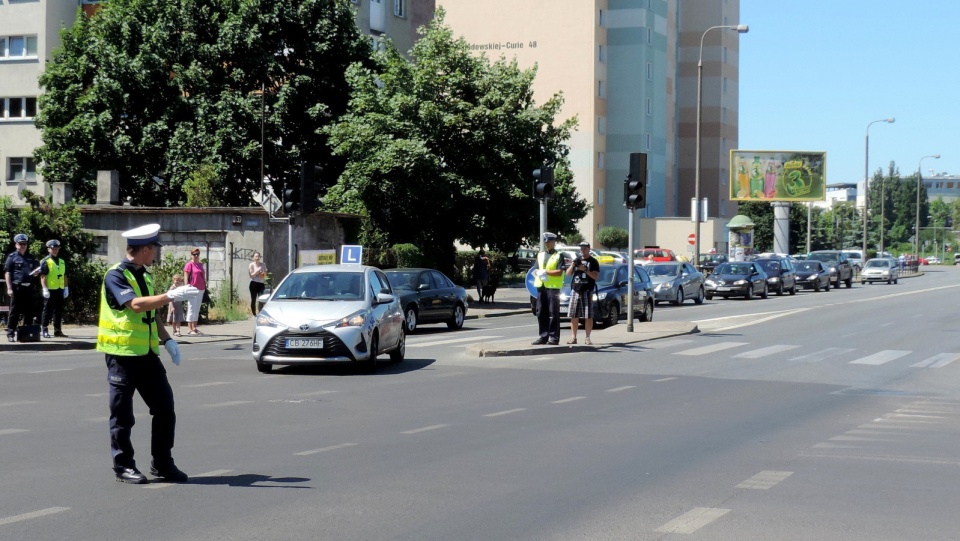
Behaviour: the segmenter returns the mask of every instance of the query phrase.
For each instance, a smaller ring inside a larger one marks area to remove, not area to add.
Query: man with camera
[[[577,335],[580,317],[585,319],[585,344],[591,345],[591,334],[593,326],[593,307],[592,298],[599,272],[599,261],[590,254],[590,244],[584,241],[579,244],[581,253],[566,271],[567,275],[572,275],[571,290],[571,297],[568,309],[568,315],[571,319],[571,326],[572,338],[566,344],[577,344]]]

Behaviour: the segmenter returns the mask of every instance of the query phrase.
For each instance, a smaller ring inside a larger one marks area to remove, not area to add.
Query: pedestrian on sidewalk
[[[173,336],[178,337],[182,336],[180,329],[181,325],[185,320],[185,315],[182,301],[175,300],[171,300],[168,305],[167,318],[167,323],[171,324],[173,331]],[[171,279],[171,285],[168,291],[172,291],[184,285],[183,280],[183,276],[179,274],[174,274]]]
[[[592,345],[591,334],[593,326],[593,314],[592,299],[596,281],[599,276],[599,261],[590,254],[590,244],[584,241],[579,244],[581,253],[565,273],[572,276],[571,285],[572,292],[568,309],[568,315],[571,319],[571,326],[572,338],[566,344],[577,344],[577,335],[580,318],[584,318],[585,332],[585,344]]]
[[[22,315],[25,325],[35,324],[39,303],[36,297],[34,288],[35,278],[39,275],[41,267],[39,263],[28,251],[28,238],[26,234],[20,233],[13,238],[17,250],[8,255],[5,262],[4,271],[7,293],[10,299],[6,330],[8,341],[15,342],[19,321]]]
[[[69,292],[65,261],[59,257],[60,244],[59,240],[54,239],[45,243],[49,254],[40,261],[40,279],[44,301],[41,323],[43,338],[51,338],[49,331],[49,322],[53,322],[54,332],[53,337],[67,337],[62,331],[62,317],[64,304]]]
[[[176,466],[172,457],[176,421],[173,393],[159,355],[159,346],[163,345],[177,366],[182,358],[177,344],[169,335],[157,310],[171,301],[180,301],[195,294],[198,289],[186,285],[161,294],[154,294],[153,278],[146,268],[155,261],[159,244],[159,224],[150,224],[124,232],[122,236],[127,239],[126,257],[106,271],[101,289],[97,350],[104,353],[108,371],[110,444],[116,481],[141,485],[149,481],[136,467],[130,433],[135,423],[133,407],[134,394],[139,393],[152,416],[151,454],[152,458],[150,474],[170,482],[185,482],[189,477]]]
[[[539,338],[531,343],[534,345],[559,345],[560,331],[560,300],[559,296],[563,281],[563,255],[555,249],[556,235],[550,232],[545,232],[542,238],[544,242],[545,250],[538,253],[537,258],[537,269],[534,273],[534,287],[538,290],[537,301],[537,311],[539,334]]]
[[[187,303],[187,309],[186,320],[189,330],[188,335],[195,336],[203,335],[197,328],[201,305],[206,287],[205,269],[200,259],[200,248],[194,248],[191,252],[191,260],[187,262],[184,268],[184,273],[186,281],[186,285],[193,286],[198,291],[194,295],[186,299]]]
[[[474,260],[473,269],[473,274],[474,282],[477,288],[478,296],[478,303],[484,303],[483,288],[488,285],[489,280],[490,260],[486,255],[484,249],[480,248]]]
[[[251,281],[249,286],[249,290],[251,299],[251,311],[254,316],[258,315],[257,304],[257,299],[265,290],[265,280],[267,269],[265,265],[261,260],[261,254],[256,250],[253,254],[253,261],[249,264],[248,271]]]

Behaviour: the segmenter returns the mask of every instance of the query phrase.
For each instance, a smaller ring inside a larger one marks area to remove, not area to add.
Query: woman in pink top
[[[199,291],[187,299],[187,312],[186,319],[189,329],[188,335],[199,335],[203,334],[197,328],[197,322],[199,317],[200,307],[206,287],[205,269],[203,265],[200,261],[200,248],[194,248],[191,252],[191,260],[184,266],[184,275],[186,278],[186,284],[196,287]]]

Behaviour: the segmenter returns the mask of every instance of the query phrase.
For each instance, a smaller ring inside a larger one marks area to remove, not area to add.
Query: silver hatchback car
[[[354,265],[318,265],[298,268],[288,275],[273,291],[257,317],[251,353],[260,372],[270,372],[274,365],[300,365],[339,362],[359,363],[371,372],[375,369],[377,355],[388,353],[393,361],[402,361],[405,354],[404,318],[399,302],[383,272],[373,267]]]
[[[874,258],[867,260],[860,274],[860,279],[861,285],[868,283],[879,282],[885,282],[888,284],[897,284],[899,275],[899,265],[897,261],[889,258]]]

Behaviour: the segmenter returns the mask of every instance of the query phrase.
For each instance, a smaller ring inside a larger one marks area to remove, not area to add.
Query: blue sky
[[[749,25],[749,33],[740,35],[740,60],[739,145],[740,149],[827,151],[827,183],[856,182],[864,177],[866,127],[872,121],[895,116],[895,124],[877,123],[870,127],[869,169],[871,177],[879,166],[885,170],[893,160],[903,176],[914,174],[923,155],[941,154],[941,159],[923,159],[923,175],[928,176],[928,169],[960,175],[960,66],[960,2],[939,0],[886,1],[878,0],[741,0],[741,24]]]

